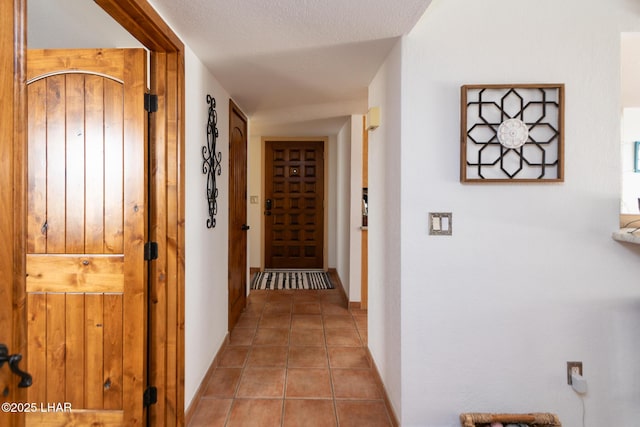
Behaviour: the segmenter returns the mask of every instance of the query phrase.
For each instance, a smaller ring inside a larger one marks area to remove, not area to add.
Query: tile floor
[[[222,349],[219,362],[192,417],[189,427],[214,426],[239,427],[287,427],[362,426],[371,427],[392,425],[366,352],[367,334],[366,310],[346,310],[346,303],[338,290],[272,291],[251,291],[247,307],[230,336],[230,343]]]

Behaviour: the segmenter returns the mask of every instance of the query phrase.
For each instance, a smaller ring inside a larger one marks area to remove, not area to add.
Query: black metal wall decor
[[[222,153],[216,150],[216,144],[218,135],[216,105],[216,99],[207,94],[206,100],[208,104],[207,137],[207,145],[202,147],[203,163],[203,173],[207,175],[206,193],[208,205],[208,217],[206,222],[207,228],[211,228],[215,227],[216,223],[218,188],[216,182],[216,175],[220,176],[222,171],[221,166]]]
[[[461,87],[461,150],[460,173],[462,182],[564,182],[564,84],[521,84],[519,85],[466,85]]]

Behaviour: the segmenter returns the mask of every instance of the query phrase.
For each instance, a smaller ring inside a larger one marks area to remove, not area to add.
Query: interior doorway
[[[247,232],[250,228],[247,224],[247,155],[248,133],[248,119],[234,102],[230,99],[229,108],[229,231],[229,247],[228,318],[228,331],[232,331],[246,304],[247,288]]]
[[[265,242],[265,269],[322,269],[324,265],[324,204],[325,197],[324,168],[324,139],[288,140],[268,139],[265,145],[265,195],[264,200]]]
[[[146,236],[145,230],[148,219],[147,168],[144,161],[147,148],[147,117],[139,101],[144,98],[146,77],[146,52],[142,49],[49,49],[27,51],[28,112],[27,279],[26,283],[28,355],[24,368],[32,375],[33,383],[27,390],[29,402],[67,402],[77,413],[56,415],[60,420],[91,424],[97,420],[125,425],[140,424],[145,417],[142,390],[146,386],[147,344],[147,290],[144,248],[139,242]],[[49,413],[25,413],[26,426],[48,423]]]
[[[158,96],[158,109],[147,130],[155,143],[150,157],[152,174],[149,180],[156,189],[149,193],[148,205],[156,208],[147,232],[158,242],[158,255],[150,271],[150,315],[161,321],[149,324],[150,341],[149,352],[154,355],[154,362],[147,366],[147,375],[156,388],[157,399],[157,403],[149,407],[147,420],[152,425],[182,425],[184,417],[184,165],[184,53],[184,45],[145,0],[95,0],[98,4],[149,51],[150,76],[149,89]],[[0,174],[0,198],[11,214],[7,221],[0,221],[0,232],[11,244],[0,246],[0,267],[3,277],[12,277],[0,283],[0,294],[5,295],[9,305],[0,320],[1,341],[11,343],[11,353],[19,353],[28,358],[26,327],[27,318],[26,291],[26,264],[25,260],[27,229],[26,213],[27,129],[26,56],[27,0],[1,2],[0,59],[3,74],[14,78],[0,81],[0,93],[3,99],[12,100],[8,114],[2,116],[0,151],[3,155],[2,168],[6,173]],[[16,388],[12,377],[8,377],[0,372],[0,385],[4,391],[0,400],[18,402],[28,400],[26,389]],[[24,426],[25,417],[0,414],[0,425]],[[122,398],[141,403],[145,385],[137,377],[135,393]]]

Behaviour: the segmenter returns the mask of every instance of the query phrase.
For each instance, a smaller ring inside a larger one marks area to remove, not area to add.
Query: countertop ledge
[[[635,231],[634,233],[629,233],[635,228],[625,228],[619,230],[612,233],[612,238],[617,241],[631,243],[640,245],[640,230]]]

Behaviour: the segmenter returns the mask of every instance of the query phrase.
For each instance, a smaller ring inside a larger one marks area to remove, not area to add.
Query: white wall
[[[327,239],[327,264],[329,268],[334,268],[338,270],[338,264],[340,257],[338,256],[340,241],[340,236],[338,232],[338,201],[341,197],[339,187],[339,180],[338,175],[340,150],[339,135],[330,135],[328,141],[325,153],[325,159],[328,159],[328,175],[326,179],[328,189],[326,205],[328,206],[327,213],[327,220],[325,221],[327,229],[326,233]]]
[[[186,47],[185,56],[185,162],[185,203],[185,378],[185,408],[189,406],[202,380],[223,342],[227,332],[228,312],[228,200],[229,154],[228,147],[229,95],[206,69],[190,49]],[[219,132],[216,149],[222,153],[222,175],[215,178],[219,189],[217,223],[214,229],[207,229],[208,207],[206,197],[206,176],[202,172],[202,148],[206,143],[206,126],[208,115],[207,93],[216,98],[217,124]]]
[[[350,266],[349,277],[350,288],[349,291],[349,301],[356,302],[361,301],[361,294],[362,276],[361,272],[362,254],[362,194],[363,182],[362,178],[363,170],[363,137],[362,133],[363,121],[363,116],[359,115],[352,115],[350,122],[351,128],[349,182],[350,189],[348,230],[350,242],[349,259]]]
[[[620,31],[640,30],[638,5],[628,0],[519,0],[435,0],[415,28],[393,52],[370,86],[370,106],[382,105],[382,126],[370,136],[370,167],[380,172],[370,174],[370,308],[369,343],[403,426],[459,426],[458,414],[467,411],[508,412],[550,411],[558,413],[565,426],[581,426],[581,402],[566,382],[566,360],[582,360],[589,390],[585,398],[587,426],[635,426],[640,416],[640,248],[615,242],[610,237],[618,222],[620,187]],[[566,83],[565,182],[560,184],[462,185],[459,181],[459,86],[474,83],[532,83],[537,82]],[[453,211],[453,236],[428,236],[427,212]],[[402,63],[402,78],[398,77],[398,63]]]
[[[263,239],[262,233],[263,229],[264,196],[263,192],[264,188],[262,183],[264,174],[263,169],[264,159],[260,136],[251,135],[249,140],[248,151],[248,193],[249,197],[258,196],[258,204],[249,203],[248,208],[249,222],[250,228],[248,236],[249,256],[249,266],[253,268],[258,268],[262,267]]]
[[[622,213],[636,214],[640,213],[638,202],[640,195],[640,173],[634,172],[635,141],[640,141],[640,33],[623,33],[621,41],[621,70],[622,102],[623,112],[621,157],[622,161],[622,186],[621,209]]]
[[[351,185],[350,181],[351,175],[350,169],[351,165],[351,141],[352,135],[351,120],[347,120],[337,136],[337,150],[336,185],[337,195],[335,207],[336,215],[336,236],[337,240],[336,251],[336,269],[348,297],[350,293],[350,259],[349,255],[350,251],[350,213]]]
[[[401,291],[401,238],[400,234],[401,170],[400,158],[401,142],[401,62],[402,42],[397,43],[380,69],[369,87],[368,97],[370,107],[376,106],[380,107],[381,121],[380,127],[369,133],[368,146],[368,193],[369,197],[368,240],[368,344],[383,381],[390,400],[398,416],[401,415],[402,404],[400,355],[403,350],[401,346],[401,307],[400,303]]]

